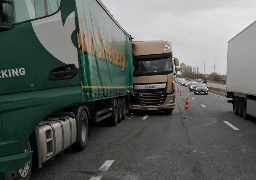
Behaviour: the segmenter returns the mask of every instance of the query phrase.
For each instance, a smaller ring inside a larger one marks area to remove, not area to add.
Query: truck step
[[[230,99],[226,101],[229,103],[233,103],[234,101]]]
[[[46,157],[48,158],[52,156],[53,154],[53,152],[49,152],[49,154],[48,152]]]
[[[46,142],[48,143],[49,142],[53,140],[53,138],[47,138]]]

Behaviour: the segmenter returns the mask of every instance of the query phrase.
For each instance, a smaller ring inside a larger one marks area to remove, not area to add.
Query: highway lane
[[[87,149],[83,152],[75,152],[68,150],[54,160],[43,165],[43,169],[35,171],[31,179],[89,179],[100,176],[104,180],[113,180],[117,179],[126,180],[154,179],[158,180],[181,179],[255,179],[256,175],[255,158],[256,160],[256,125],[255,120],[246,121],[239,117],[234,115],[232,111],[232,105],[227,103],[225,98],[210,94],[208,95],[195,95],[186,88],[177,84],[177,88],[182,88],[183,97],[177,96],[176,102],[177,106],[172,115],[166,115],[161,112],[144,112],[140,115],[135,115],[123,121],[115,127],[107,127],[104,123],[93,126]],[[110,160],[112,163],[104,173],[101,168],[104,163],[109,164]],[[187,96],[188,96],[191,110],[184,110]],[[239,129],[236,131],[226,124],[225,120]]]
[[[232,111],[232,105],[227,103],[225,98],[214,95],[190,95],[191,99],[194,98],[191,102],[192,108],[188,113],[192,118],[186,122],[189,127],[190,133],[196,143],[207,156],[207,158],[202,158],[211,162],[204,164],[204,167],[208,167],[212,173],[216,175],[217,179],[254,179],[255,174],[250,171],[255,171],[253,158],[255,158],[254,151],[256,150],[255,143],[255,132],[256,128],[255,124],[255,120],[246,121],[241,118],[234,115]],[[225,120],[239,128],[239,131],[235,131],[224,123]],[[183,88],[185,94],[190,91]],[[210,167],[219,170],[216,172],[214,171]],[[212,160],[209,157],[214,156]],[[202,103],[205,107],[201,107]],[[219,171],[219,175],[215,173]],[[185,101],[184,97],[183,101]]]

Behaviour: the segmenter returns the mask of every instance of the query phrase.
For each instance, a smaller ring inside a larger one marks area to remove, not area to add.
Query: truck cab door
[[[79,67],[76,40],[76,33],[75,6],[74,1],[70,0],[21,0],[19,1],[12,1],[11,7],[13,7],[13,14],[11,10],[8,12],[14,16],[7,19],[12,19],[12,27],[4,30],[1,29],[0,34],[0,63],[1,61],[0,76],[1,86],[0,91],[0,95],[40,90],[44,90],[58,88],[74,86],[80,86],[81,84],[79,73]],[[5,11],[11,9],[9,8],[5,8]],[[8,6],[4,4],[4,8]]]
[[[75,31],[76,27],[75,16],[75,7],[74,1],[67,0],[63,0],[61,8],[57,13],[52,15],[49,17],[37,20],[32,22],[33,29],[37,36],[40,42],[48,52],[52,55],[64,65],[53,68],[49,75],[49,80],[64,80],[73,79],[78,73],[79,64],[78,61],[78,55],[76,45],[76,35]],[[41,10],[41,6],[45,6],[42,12],[38,11],[39,13],[43,13],[47,17],[51,12],[54,7],[56,10],[56,2],[61,0],[44,0],[39,2],[43,3],[42,5],[38,4],[38,5]]]

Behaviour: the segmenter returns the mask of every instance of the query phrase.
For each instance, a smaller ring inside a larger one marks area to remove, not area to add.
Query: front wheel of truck
[[[7,179],[10,180],[30,180],[31,176],[32,164],[32,157],[19,171],[15,172],[11,172],[7,173]],[[30,142],[28,142],[26,147],[25,152],[29,152],[31,151],[31,147]]]
[[[173,110],[174,109],[167,109],[169,110],[164,110],[164,113],[169,115],[172,114]]]
[[[88,116],[86,111],[84,110],[82,110],[78,112],[77,117],[77,137],[78,135],[77,142],[71,147],[75,147],[73,148],[79,151],[83,151],[86,148],[88,140],[89,131],[88,120]]]

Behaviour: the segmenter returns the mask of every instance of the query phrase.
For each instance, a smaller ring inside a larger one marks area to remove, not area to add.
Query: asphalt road
[[[171,115],[166,115],[162,113],[146,112],[140,115],[135,115],[123,121],[115,127],[109,127],[104,124],[98,124],[92,128],[91,135],[87,149],[82,152],[75,152],[71,150],[67,150],[63,154],[56,157],[54,161],[47,162],[42,169],[35,171],[32,176],[32,180],[88,180],[94,177],[95,180],[138,180],[148,180],[197,179],[223,179],[227,180],[256,179],[256,120],[251,120],[247,121],[235,115],[232,110],[232,105],[227,103],[225,98],[213,94],[205,95],[195,95],[186,88],[177,84],[177,89],[182,87],[182,98],[177,93],[176,108]],[[188,96],[191,110],[184,110],[186,100]]]

